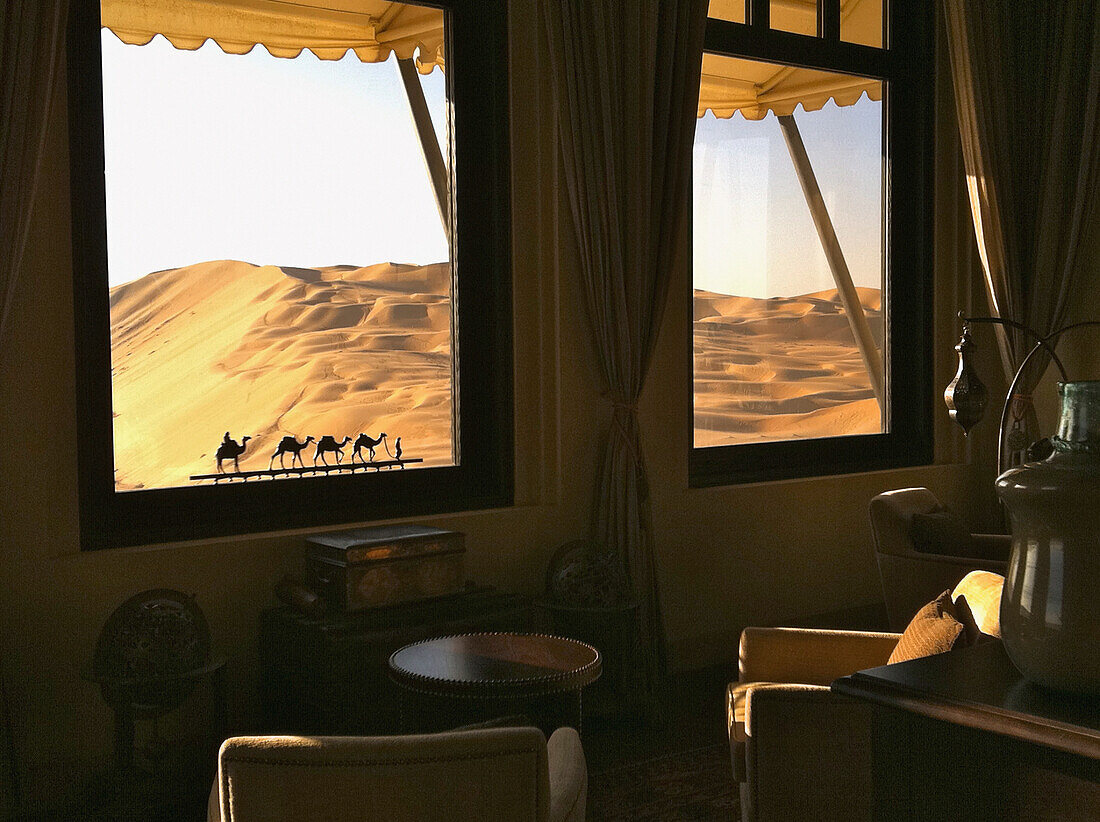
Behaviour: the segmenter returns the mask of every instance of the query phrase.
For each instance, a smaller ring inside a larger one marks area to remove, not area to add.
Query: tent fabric
[[[275,57],[294,58],[307,49],[322,60],[341,60],[350,49],[363,63],[384,62],[394,53],[399,58],[415,58],[418,70],[425,75],[444,64],[444,13],[437,9],[383,0],[101,0],[102,24],[128,45],[147,45],[158,33],[178,49],[195,50],[211,39],[226,53],[246,54],[260,43]],[[699,118],[708,111],[724,120],[739,112],[748,120],[762,120],[767,114],[790,115],[800,103],[806,111],[817,111],[830,99],[840,106],[852,105],[865,94],[872,100],[881,100],[882,84],[876,80],[708,54],[704,56],[698,111]],[[875,42],[882,32],[882,0],[843,0],[841,10],[844,38],[857,42]],[[812,35],[816,27],[816,0],[772,0],[772,28]],[[733,20],[732,12],[744,8],[744,0],[710,0],[709,16]]]
[[[880,80],[708,54],[704,54],[697,117],[703,117],[708,110],[718,119],[728,119],[738,112],[747,120],[762,120],[770,111],[779,116],[792,114],[800,103],[805,111],[818,111],[831,99],[839,106],[853,106],[865,93],[870,100],[882,100],[882,84]]]
[[[381,0],[177,0],[101,0],[101,23],[127,45],[145,45],[159,34],[180,50],[195,50],[211,39],[227,54],[244,54],[261,44],[275,57],[294,58],[306,49],[322,60],[340,60],[351,50],[364,63],[384,62],[394,53],[398,58],[416,58],[417,68],[423,75],[444,64],[444,13],[438,9]]]
[[[805,111],[818,111],[831,99],[839,106],[854,105],[865,93],[870,100],[882,100],[882,84],[879,80],[711,54],[704,54],[697,117],[703,117],[708,111],[720,119],[727,119],[739,112],[746,120],[762,120],[770,111],[778,116],[792,114],[800,103]],[[882,0],[844,0],[841,5],[843,40],[860,43],[881,42],[882,22]],[[774,29],[811,35],[816,32],[817,0],[772,0],[770,26]],[[744,0],[710,0],[709,17],[729,20],[744,19]]]

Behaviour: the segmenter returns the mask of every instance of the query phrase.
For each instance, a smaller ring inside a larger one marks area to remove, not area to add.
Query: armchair
[[[217,778],[210,795],[208,822],[303,822],[317,820],[344,820],[412,822],[502,819],[544,822],[583,822],[588,779],[579,735],[571,728],[559,728],[547,742],[540,730],[530,727],[503,727],[425,735],[385,737],[310,737],[276,736],[231,738],[220,747]]]
[[[920,551],[914,541],[914,516],[919,515],[935,515],[944,511],[937,498],[926,488],[907,488],[887,492],[874,497],[868,506],[876,556],[890,628],[895,631],[902,631],[917,610],[946,589],[950,588],[971,570],[983,570],[1005,575],[1012,539],[1009,535],[970,534],[968,542],[969,556],[960,556],[951,552],[959,550],[954,543],[949,545],[941,552]]]
[[[811,819],[817,822],[871,820],[872,810],[870,745],[872,708],[868,703],[858,702],[830,691],[832,681],[863,669],[885,665],[902,635],[898,633],[751,627],[742,632],[739,650],[739,679],[727,688],[727,717],[734,776],[740,788],[742,822],[776,822],[793,819]],[[954,587],[953,597],[965,596],[982,632],[999,635],[997,616],[1003,578],[986,572],[971,572]]]
[[[739,655],[739,680],[727,689],[727,717],[735,779],[739,782],[743,822],[796,819],[843,820],[870,819],[870,707],[830,692],[829,683],[856,670],[885,665],[901,634],[788,628],[746,628],[741,636]],[[813,790],[792,789],[793,785],[813,786]]]

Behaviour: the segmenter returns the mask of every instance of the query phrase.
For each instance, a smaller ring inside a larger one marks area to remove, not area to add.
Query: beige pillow
[[[964,596],[982,633],[996,637],[1000,637],[999,617],[1000,603],[1004,580],[1000,574],[982,570],[976,570],[967,574],[956,586],[952,594],[953,598]]]
[[[953,603],[950,591],[946,590],[937,599],[920,609],[910,622],[888,660],[888,665],[949,651],[956,647],[967,647],[976,644],[980,633],[965,597],[961,596]]]

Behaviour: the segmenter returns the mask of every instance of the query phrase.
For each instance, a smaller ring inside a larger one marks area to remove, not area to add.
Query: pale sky
[[[159,36],[146,46],[127,46],[106,29],[102,32],[109,281],[113,286],[155,271],[219,258],[300,267],[391,262],[422,264],[448,259],[446,243],[395,61],[364,65],[352,53],[339,61],[321,61],[307,52],[292,60],[271,57],[261,45],[246,55],[226,55],[211,41],[195,52],[177,50]],[[694,155],[693,234],[695,288],[754,297],[790,296],[834,287],[775,116],[751,123],[738,116],[720,121],[708,114],[698,122]],[[878,287],[881,279],[881,104],[862,98],[857,105],[795,114],[856,285]],[[444,75],[439,69],[421,79],[438,136],[446,134]]]
[[[102,32],[109,281],[112,286],[161,270],[219,258],[297,267],[390,262],[425,264],[448,259],[447,246],[395,60],[364,65],[352,53],[339,61],[320,61],[307,51],[293,60],[274,58],[260,45],[246,55],[226,55],[210,40],[196,52],[177,50],[159,36],[146,46],[124,45],[107,29]],[[438,138],[446,134],[444,74],[439,69],[421,79]]]
[[[693,213],[693,285],[699,289],[756,298],[800,295],[835,287],[777,120],[771,113],[763,121],[747,121],[739,115],[721,121],[709,113],[698,121],[694,154]],[[838,107],[831,101],[818,112],[795,111],[795,118],[856,286],[881,287],[882,242],[881,237],[881,103],[862,98],[854,106]]]

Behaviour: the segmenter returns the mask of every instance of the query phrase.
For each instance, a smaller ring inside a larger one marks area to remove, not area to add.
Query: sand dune
[[[423,267],[385,263],[365,267],[339,266],[310,269],[254,265],[235,261],[214,261],[156,273],[111,290],[116,480],[118,489],[187,485],[189,475],[214,471],[214,454],[224,433],[253,437],[240,461],[242,470],[267,468],[270,456],[283,435],[351,437],[385,431],[391,444],[400,435],[405,457],[423,457],[425,465],[451,464],[450,265],[443,263]],[[302,455],[311,463],[312,447]]]
[[[694,442],[697,447],[879,432],[880,412],[836,290],[790,297],[757,299],[696,290],[694,296]],[[859,295],[880,348],[882,337],[880,290],[859,288]]]
[[[363,267],[346,265],[309,269],[214,261],[156,273],[111,290],[116,472],[118,489],[185,485],[189,475],[214,471],[214,454],[224,433],[252,438],[240,463],[243,470],[264,468],[282,436],[355,436],[360,432],[401,436],[404,454],[434,465],[451,463],[450,267],[446,264],[415,266],[384,263]],[[879,411],[835,290],[786,298],[756,299],[699,291],[695,292],[695,442],[697,446],[874,432],[879,430]],[[881,339],[880,297],[877,290],[859,289],[875,334]],[[302,453],[311,462],[312,448]]]

